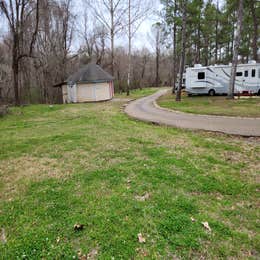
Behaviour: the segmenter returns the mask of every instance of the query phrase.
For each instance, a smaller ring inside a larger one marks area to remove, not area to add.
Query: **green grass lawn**
[[[167,95],[160,97],[158,101],[158,104],[163,107],[190,113],[201,114],[221,115],[230,116],[255,117],[260,117],[260,97],[246,98],[242,98],[234,100],[227,100],[226,96],[217,96],[213,97],[205,96],[196,96],[188,97],[185,95],[182,96],[182,102],[175,102],[175,96],[171,94],[167,94]]]
[[[134,99],[150,95],[156,92],[157,90],[158,92],[158,88],[144,88],[140,90],[140,89],[131,90],[130,95],[131,96],[127,96],[126,93],[119,93],[121,94],[117,93],[115,94],[115,98],[129,98]]]
[[[218,259],[230,257],[234,259],[259,258],[259,199],[260,139],[247,139],[226,135],[177,129],[153,125],[129,119],[122,111],[122,102],[105,102],[103,103],[60,105],[37,105],[11,109],[11,114],[0,120],[0,259],[68,259],[77,258],[84,254],[101,259],[171,259],[175,257],[188,258]],[[85,225],[82,231],[73,231],[76,223]],[[145,239],[145,243],[140,243],[137,238],[140,232]],[[202,222],[208,222],[212,232],[203,227]]]

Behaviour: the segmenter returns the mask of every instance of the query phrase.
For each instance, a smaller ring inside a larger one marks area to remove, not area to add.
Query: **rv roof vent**
[[[248,64],[256,64],[256,61],[255,60],[252,60],[248,61]]]
[[[194,64],[194,68],[198,68],[203,66],[200,64]]]

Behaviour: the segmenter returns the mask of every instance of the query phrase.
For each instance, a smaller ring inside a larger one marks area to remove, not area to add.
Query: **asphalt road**
[[[160,90],[154,94],[131,102],[126,106],[125,111],[129,116],[139,120],[165,125],[181,128],[192,129],[197,129],[209,131],[220,132],[230,134],[245,136],[260,136],[260,118],[253,118],[231,117],[223,116],[203,115],[199,115],[175,111],[171,111],[160,107],[155,102],[160,96],[165,94],[169,89],[164,89]]]

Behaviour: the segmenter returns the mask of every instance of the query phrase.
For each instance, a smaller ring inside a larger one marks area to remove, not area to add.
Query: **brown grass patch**
[[[59,167],[59,163],[57,159],[45,158],[41,158],[29,156],[20,157],[15,159],[10,159],[2,161],[0,168],[0,179],[2,184],[0,198],[11,199],[12,195],[16,194],[19,191],[24,188],[22,184],[24,184],[29,181],[38,181],[42,180],[46,178],[59,178],[65,176],[65,173],[61,171]]]

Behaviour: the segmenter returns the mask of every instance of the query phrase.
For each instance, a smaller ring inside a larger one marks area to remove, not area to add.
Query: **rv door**
[[[245,79],[246,77],[244,76],[246,72],[244,72],[240,69],[237,69],[236,75],[235,88],[235,93],[241,93],[246,90],[245,87]]]

